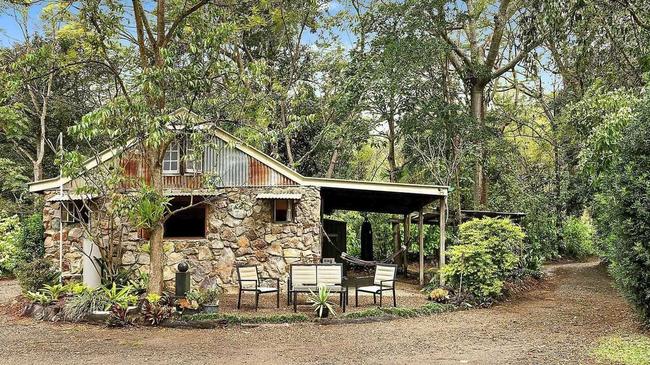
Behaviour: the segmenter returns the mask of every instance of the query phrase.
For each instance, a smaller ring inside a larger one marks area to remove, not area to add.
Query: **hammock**
[[[404,245],[402,245],[401,248],[390,257],[382,261],[368,261],[349,255],[345,252],[340,253],[340,258],[352,264],[363,266],[375,266],[378,264],[382,264],[394,262],[397,257],[406,251],[407,247]]]
[[[407,250],[407,245],[402,245],[401,248],[390,257],[385,259],[381,261],[371,261],[363,260],[354,256],[349,255],[345,252],[341,251],[331,240],[327,233],[321,225],[320,228],[328,243],[331,245],[339,252],[341,259],[346,261],[352,264],[360,266],[375,266],[378,264],[382,264],[394,262],[397,257]]]

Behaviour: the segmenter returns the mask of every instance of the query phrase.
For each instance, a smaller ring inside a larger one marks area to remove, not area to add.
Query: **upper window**
[[[274,214],[273,218],[275,222],[289,222],[293,221],[294,212],[293,214],[294,202],[291,200],[274,200],[274,210],[273,214]]]
[[[194,149],[192,141],[188,139],[185,145],[185,171],[191,173],[202,172],[202,161],[200,158],[196,159],[199,156],[195,156],[196,150]]]
[[[167,149],[164,156],[163,163],[163,173],[168,174],[178,174],[180,171],[179,167],[180,151],[179,144],[176,142],[172,142]]]

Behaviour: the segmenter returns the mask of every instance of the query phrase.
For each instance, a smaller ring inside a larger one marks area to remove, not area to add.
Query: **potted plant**
[[[218,288],[210,288],[212,289],[207,289],[203,291],[202,296],[203,301],[202,304],[203,311],[207,313],[217,313],[219,308],[219,297],[221,294],[221,290]]]
[[[319,318],[327,318],[330,314],[335,315],[332,304],[329,301],[330,290],[324,285],[320,285],[318,288],[317,294],[310,290],[309,300],[312,304],[312,308],[314,308],[314,312],[318,315]]]
[[[177,308],[185,314],[194,314],[199,312],[203,302],[203,296],[201,292],[194,289],[187,292],[186,291],[185,298],[179,299]]]

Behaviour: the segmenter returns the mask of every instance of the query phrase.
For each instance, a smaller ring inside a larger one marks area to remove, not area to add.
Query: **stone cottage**
[[[402,214],[406,217],[433,202],[446,203],[447,187],[438,186],[351,181],[334,179],[309,178],[301,175],[267,155],[249,146],[221,129],[215,128],[210,133],[212,141],[195,160],[189,158],[192,146],[181,138],[169,146],[163,164],[163,181],[165,192],[171,199],[172,208],[187,206],[190,197],[201,197],[210,203],[195,205],[174,215],[165,222],[164,240],[166,249],[165,284],[172,287],[178,262],[185,261],[189,264],[193,283],[198,284],[209,276],[228,289],[236,286],[236,266],[242,264],[256,264],[264,276],[279,278],[281,283],[286,283],[290,264],[297,262],[318,262],[325,256],[334,257],[338,254],[329,246],[331,239],[323,240],[323,216],[338,209]],[[94,217],[99,216],[86,201],[95,201],[103,198],[78,195],[75,191],[78,182],[68,178],[57,177],[32,183],[29,190],[44,195],[45,254],[68,276],[83,275],[83,280],[92,284],[98,277],[91,260],[92,243],[87,241],[83,222],[107,226],[108,222],[94,222]],[[128,227],[121,235],[121,263],[125,267],[146,272],[148,268],[147,238],[137,229]],[[87,162],[86,169],[90,171],[102,164],[119,163],[126,175],[135,178],[148,178],[148,171],[136,153],[111,150]],[[335,250],[345,250],[345,236],[342,245]]]

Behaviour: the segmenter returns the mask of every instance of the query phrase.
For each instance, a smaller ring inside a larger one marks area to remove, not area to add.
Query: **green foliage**
[[[15,272],[14,271],[19,263],[20,255],[20,243],[22,227],[18,216],[13,216],[6,218],[0,218],[0,277],[11,275]]]
[[[372,308],[360,311],[347,313],[343,316],[346,318],[356,319],[361,318],[369,318],[387,316],[385,315],[407,318],[419,317],[424,316],[428,316],[440,313],[452,311],[456,309],[455,305],[447,304],[443,304],[432,302],[430,302],[418,308],[386,307],[382,307]]]
[[[498,268],[495,264],[487,248],[483,245],[458,245],[453,247],[448,251],[449,263],[442,269],[442,274],[448,284],[457,289],[459,293],[468,292],[474,296],[480,301],[485,301],[500,295],[503,288],[503,281],[497,274]]]
[[[592,352],[594,357],[599,360],[604,362],[608,362],[625,365],[650,365],[650,339],[646,336],[627,337],[611,336],[600,340],[598,345]]]
[[[65,286],[66,293],[73,296],[77,296],[82,294],[91,290],[88,286],[82,283],[76,282],[71,282]]]
[[[117,285],[114,282],[111,287],[101,287],[108,301],[106,308],[107,311],[113,307],[118,306],[124,308],[137,304],[138,297],[132,294],[133,288],[129,285],[122,287],[118,289]]]
[[[22,233],[19,247],[21,251],[22,259],[28,262],[43,257],[44,253],[44,228],[42,214],[41,212],[36,212],[25,218],[23,222]]]
[[[141,310],[145,320],[150,324],[154,326],[160,325],[164,321],[170,317],[172,313],[172,308],[165,303],[163,303],[161,295],[154,293],[149,293],[146,297],[142,304]]]
[[[521,228],[507,219],[487,218],[476,219],[463,223],[460,227],[460,241],[461,245],[468,245],[485,246],[494,263],[499,269],[498,274],[500,278],[505,278],[509,275],[509,271],[519,263],[519,257],[523,252],[524,246],[523,242],[525,235]]]
[[[41,290],[40,291],[45,294],[56,300],[60,299],[60,298],[68,293],[68,287],[58,283],[51,285],[45,284]]]
[[[622,290],[624,295],[633,303],[650,326],[650,169],[650,144],[647,139],[650,134],[650,107],[647,101],[640,113],[639,118],[626,129],[626,136],[622,141],[621,151],[623,155],[613,177],[614,186],[611,190],[613,206],[611,218],[615,220],[609,227],[613,228],[615,238],[610,242],[613,246],[609,249],[611,265],[610,269],[617,284]],[[646,101],[650,100],[650,96],[646,96]]]
[[[63,310],[65,319],[74,322],[82,320],[86,317],[85,316],[96,311],[103,311],[110,306],[110,303],[104,292],[101,288],[93,290],[86,290],[72,296],[73,297],[66,300]]]
[[[60,273],[52,267],[52,264],[50,260],[44,258],[40,258],[28,263],[23,263],[16,268],[16,277],[23,291],[23,292],[32,291],[36,291],[42,288],[46,285],[53,285],[57,283],[59,278]]]
[[[460,236],[461,244],[453,246],[448,253],[450,261],[443,269],[442,274],[448,283],[460,293],[467,292],[474,296],[479,302],[488,301],[499,296],[502,292],[504,280],[509,277],[520,262],[518,255],[522,255],[523,240],[525,236],[520,227],[505,219],[482,218],[463,223],[460,227]]]
[[[45,306],[52,304],[53,302],[57,300],[57,298],[55,298],[48,293],[43,291],[39,291],[35,292],[31,291],[27,291],[25,294],[28,300],[29,300],[33,303],[39,304]]]
[[[311,302],[313,310],[320,318],[324,318],[324,312],[327,311],[334,316],[335,314],[332,303],[329,302],[330,289],[323,285],[319,285],[318,290],[316,293],[310,290],[310,294],[308,296],[308,301]]]
[[[148,230],[159,224],[165,214],[169,209],[171,198],[164,196],[150,187],[146,186],[142,186],[137,194],[129,195],[124,207],[128,212],[128,216],[134,227]]]
[[[583,260],[595,254],[594,245],[594,228],[588,216],[584,215],[581,217],[570,217],[564,222],[562,235],[564,246],[563,250],[566,256],[579,260]]]
[[[203,321],[224,320],[229,324],[262,324],[267,323],[272,324],[291,323],[306,322],[310,320],[310,318],[304,314],[300,313],[294,314],[282,314],[258,316],[241,315],[231,314],[203,313],[200,313],[182,317],[183,320],[192,321]]]

